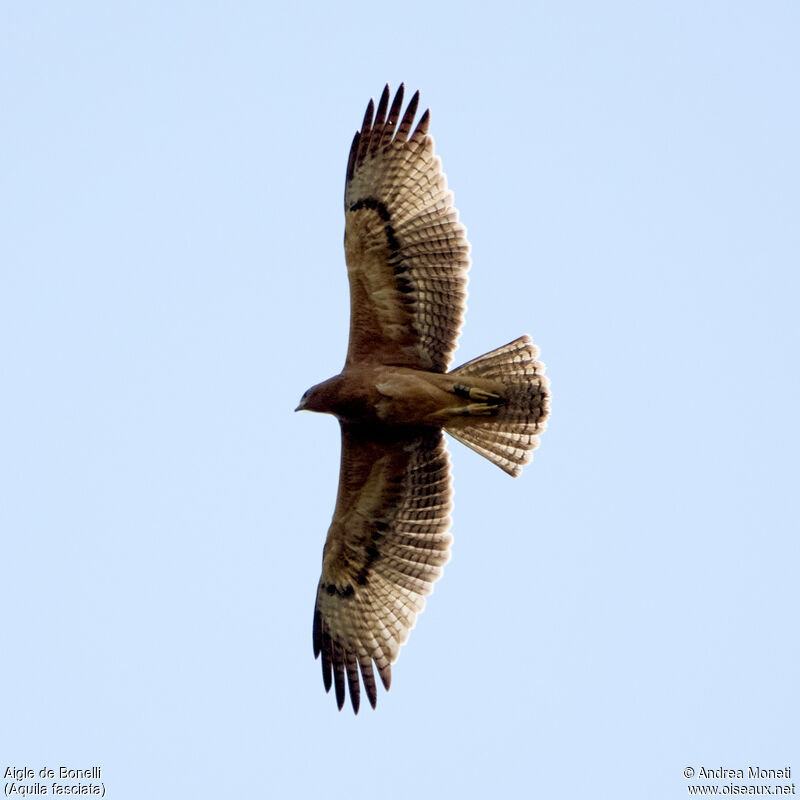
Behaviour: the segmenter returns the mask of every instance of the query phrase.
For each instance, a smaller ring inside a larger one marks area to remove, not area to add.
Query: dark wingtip
[[[313,650],[315,659],[319,657],[321,651],[322,639],[322,634],[321,615],[317,607],[315,607],[313,620],[312,633]]]
[[[379,100],[374,122],[375,128],[383,124],[385,120],[385,117],[389,102],[390,94],[389,84],[387,83],[384,88]]]
[[[332,679],[330,663],[323,654],[322,664],[322,668],[323,682],[326,693],[330,692],[332,684]]]
[[[370,129],[372,125],[374,113],[374,103],[372,97],[368,104],[362,124],[362,131],[366,131]]]
[[[375,710],[377,701],[377,694],[376,685],[372,665],[372,661],[369,657],[364,657],[359,660],[359,665],[364,686],[370,704]]]
[[[358,154],[360,137],[360,132],[356,132],[353,139],[348,159],[348,163],[346,173],[346,179],[348,180],[352,179],[355,169]]]
[[[334,684],[337,705],[340,711],[344,705],[345,695],[344,655],[340,646],[335,640],[331,640]]]
[[[422,136],[426,134],[428,130],[429,126],[430,118],[430,112],[427,108],[420,119],[415,131],[413,135],[415,137],[418,135]]]
[[[417,90],[411,98],[398,128],[397,137],[398,141],[403,142],[407,141],[408,136],[418,106],[419,98],[419,91]]]
[[[352,705],[354,713],[358,713],[360,702],[360,688],[358,664],[354,653],[345,651],[344,655],[348,686]]]
[[[384,667],[378,666],[379,675],[386,691],[389,691],[391,684],[391,666],[387,663]]]
[[[400,83],[394,98],[386,120],[386,126],[385,137],[391,139],[394,133],[402,106],[404,94],[404,85]]]
[[[315,609],[313,640],[315,657],[321,654],[321,665],[323,681],[326,692],[329,692],[332,684],[332,644],[330,636],[324,629],[319,611]]]
[[[335,683],[335,690],[337,707],[341,711],[344,705],[345,699],[344,680],[344,676],[341,670],[337,666],[334,671]]]

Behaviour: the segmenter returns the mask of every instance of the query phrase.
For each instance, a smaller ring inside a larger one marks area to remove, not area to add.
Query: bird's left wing
[[[345,248],[350,288],[351,315],[347,362],[372,361],[445,373],[457,343],[465,310],[469,247],[464,226],[460,224],[439,158],[434,155],[434,142],[428,132],[429,116],[427,110],[411,132],[418,103],[418,92],[412,97],[401,119],[403,92],[402,84],[389,107],[389,87],[385,88],[376,109],[370,100],[361,130],[354,137],[348,162],[345,190]]]
[[[336,507],[326,541],[314,615],[313,640],[315,657],[322,656],[322,672],[326,691],[334,684],[339,709],[344,705],[346,676],[354,711],[358,712],[360,696],[359,669],[370,704],[375,707],[377,697],[373,661],[387,690],[390,683],[390,664],[396,660],[401,645],[405,642],[444,564],[449,560],[451,495],[449,459],[440,430],[405,430],[400,432],[368,426],[343,423],[340,477]]]

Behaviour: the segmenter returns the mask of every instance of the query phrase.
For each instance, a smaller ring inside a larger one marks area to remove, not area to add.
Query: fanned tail
[[[502,385],[502,401],[490,418],[475,417],[463,418],[463,424],[448,425],[445,430],[456,439],[488,459],[515,478],[520,474],[523,466],[530,461],[532,452],[539,445],[539,435],[544,431],[549,413],[549,383],[544,374],[544,364],[536,359],[540,352],[529,336],[525,335],[514,341],[464,364],[448,373],[462,377],[467,385],[470,378],[490,379]]]

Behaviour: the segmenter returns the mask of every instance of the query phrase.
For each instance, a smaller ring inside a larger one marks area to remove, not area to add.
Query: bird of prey
[[[334,414],[341,427],[341,457],[338,495],[324,550],[313,621],[313,654],[320,656],[326,692],[334,685],[338,709],[344,705],[346,680],[354,713],[359,711],[360,675],[369,703],[375,708],[377,695],[373,664],[388,691],[392,665],[450,556],[451,478],[443,430],[516,477],[537,445],[549,411],[548,383],[536,347],[527,335],[449,371],[464,315],[470,248],[430,136],[428,110],[413,128],[420,93],[414,94],[401,117],[404,91],[402,83],[392,101],[386,85],[376,111],[372,99],[350,149],[345,185],[345,250],[350,292],[350,330],[346,362],[341,373],[305,391],[297,409]]]

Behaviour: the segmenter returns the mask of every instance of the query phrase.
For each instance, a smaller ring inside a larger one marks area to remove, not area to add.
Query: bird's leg
[[[496,414],[499,406],[506,401],[500,394],[487,390],[461,383],[456,383],[452,389],[454,394],[472,401],[466,405],[448,410],[451,414],[462,416],[491,416]]]
[[[456,383],[453,388],[453,391],[456,395],[490,405],[496,406],[502,403],[503,399],[499,394],[460,383]]]

